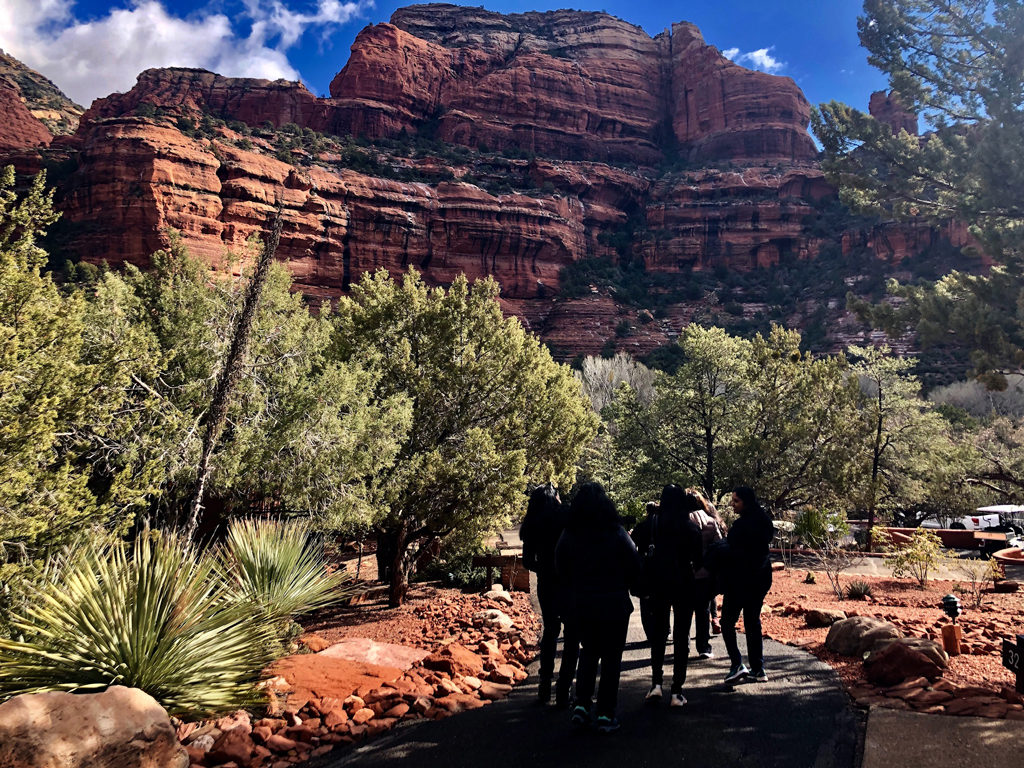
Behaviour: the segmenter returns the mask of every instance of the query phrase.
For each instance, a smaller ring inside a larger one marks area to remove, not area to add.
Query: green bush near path
[[[233,524],[226,544],[216,553],[203,553],[173,533],[144,530],[133,543],[92,541],[80,554],[54,561],[33,602],[12,617],[16,639],[0,639],[0,697],[45,691],[98,692],[112,685],[125,685],[146,691],[172,714],[203,715],[259,703],[256,684],[264,667],[286,651],[282,641],[293,617],[350,597],[352,592],[345,574],[327,574],[324,555],[305,524],[270,521],[246,521]]]

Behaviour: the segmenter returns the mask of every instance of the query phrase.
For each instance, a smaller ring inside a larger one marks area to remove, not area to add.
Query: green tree
[[[816,358],[800,349],[800,332],[773,326],[767,337],[758,334],[752,341],[746,377],[747,392],[740,420],[733,464],[737,471],[736,482],[753,486],[767,505],[774,509],[834,501],[849,482],[850,468],[861,431],[856,412],[857,386],[846,374],[846,360],[838,357]]]
[[[731,477],[732,467],[728,466],[727,454],[738,436],[739,422],[747,389],[746,377],[751,351],[750,342],[732,336],[722,329],[689,325],[678,339],[685,360],[673,375],[660,374],[655,379],[655,394],[646,407],[632,390],[624,390],[609,411],[615,425],[615,444],[618,460],[632,471],[631,487],[637,497],[654,495],[667,482],[699,486],[709,498],[717,498],[724,479]]]
[[[1024,6],[1017,0],[867,0],[857,28],[871,63],[889,76],[890,84],[906,107],[921,112],[934,130],[921,139],[891,129],[859,111],[835,102],[819,106],[811,120],[824,149],[824,171],[852,207],[903,219],[966,222],[983,250],[999,264],[985,277],[954,272],[933,285],[890,286],[892,293],[905,299],[898,308],[885,304],[874,308],[853,304],[874,323],[891,331],[915,327],[923,343],[956,341],[971,350],[975,372],[993,387],[1005,388],[1004,372],[1019,372],[1024,364],[1024,324],[1020,308],[1024,303],[1024,108]]]
[[[944,422],[928,402],[919,397],[920,383],[910,372],[917,361],[913,358],[897,358],[888,347],[853,347],[848,350],[857,360],[850,369],[859,381],[862,395],[859,408],[864,435],[856,468],[858,474],[852,496],[855,507],[866,512],[870,532],[882,516],[888,516],[904,506],[912,505],[926,496],[926,480],[933,467],[943,462],[939,448],[948,438],[944,430]]]
[[[127,394],[133,370],[142,370],[151,364],[149,352],[130,329],[120,326],[117,316],[105,317],[102,297],[92,304],[81,290],[65,294],[44,269],[48,256],[35,242],[56,219],[43,174],[38,175],[22,199],[15,194],[13,169],[7,168],[0,179],[0,491],[0,541],[26,548],[28,558],[36,556],[40,547],[63,545],[91,527],[123,526],[146,498],[138,491],[146,486],[145,472],[128,471],[115,457],[117,441],[134,418]]]
[[[393,462],[373,480],[377,508],[372,527],[377,535],[380,576],[389,580],[391,605],[403,603],[419,547],[429,540],[455,537],[468,542],[508,522],[522,510],[527,482],[551,481],[566,488],[572,485],[580,453],[594,435],[597,421],[569,368],[555,363],[546,349],[513,318],[504,318],[497,302],[498,286],[491,278],[471,284],[461,275],[448,290],[427,287],[418,274],[410,270],[399,283],[381,271],[365,274],[339,302],[335,314],[334,359],[342,362],[370,360],[379,378],[373,390],[375,403],[405,397],[411,405],[411,420]]]
[[[241,364],[235,392],[227,404],[225,427],[210,447],[210,477],[205,496],[221,500],[229,513],[255,507],[311,516],[337,530],[369,517],[369,481],[394,456],[398,434],[408,419],[408,408],[402,401],[369,401],[377,377],[358,361],[338,362],[328,358],[333,333],[330,318],[311,315],[301,296],[290,291],[291,278],[283,264],[271,265],[254,318],[249,350]],[[139,387],[159,404],[138,427],[137,442],[148,455],[160,457],[164,471],[157,489],[163,514],[169,521],[186,520],[202,449],[203,430],[243,302],[244,282],[213,274],[208,267],[191,258],[177,237],[169,250],[153,254],[153,269],[144,272],[128,266],[123,278],[110,274],[99,290],[117,294],[118,309],[149,337],[160,362],[156,369],[138,379]]]

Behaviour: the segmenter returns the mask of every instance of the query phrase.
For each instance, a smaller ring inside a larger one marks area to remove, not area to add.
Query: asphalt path
[[[595,768],[686,766],[694,768],[756,767],[815,768],[855,768],[859,759],[859,722],[833,670],[806,652],[765,640],[767,683],[746,682],[731,687],[721,683],[729,667],[720,636],[713,639],[715,658],[704,662],[692,657],[685,694],[689,703],[681,709],[669,709],[666,701],[658,706],[644,706],[643,699],[649,687],[649,657],[639,620],[639,611],[634,611],[624,660],[618,707],[622,728],[617,733],[605,734],[570,726],[568,712],[536,704],[536,664],[531,669],[531,677],[504,700],[438,721],[412,721],[374,740],[312,763],[316,768],[355,768],[365,766],[415,766],[419,768],[510,768],[580,766]],[[666,678],[671,677],[671,655],[666,660]]]

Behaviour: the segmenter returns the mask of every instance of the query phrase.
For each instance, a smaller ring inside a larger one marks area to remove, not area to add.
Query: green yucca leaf
[[[0,694],[9,695],[50,690],[77,691],[100,690],[114,684],[141,688],[172,713],[202,714],[238,708],[256,700],[255,682],[277,647],[270,623],[253,616],[253,611],[232,598],[215,559],[202,556],[171,534],[146,531],[131,546],[118,542],[106,547],[92,546],[74,559],[61,563],[56,577],[41,586],[37,602],[12,619],[22,640],[0,640]]]
[[[238,600],[255,606],[272,621],[280,622],[347,599],[354,594],[353,581],[343,573],[328,574],[326,560],[322,547],[304,523],[296,521],[256,520],[233,521],[228,531],[227,540],[221,551],[221,560],[226,576]]]

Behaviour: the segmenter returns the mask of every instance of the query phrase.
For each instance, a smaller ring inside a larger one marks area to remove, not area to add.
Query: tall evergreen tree
[[[906,107],[920,112],[933,130],[920,138],[901,132],[895,136],[889,126],[836,101],[818,106],[811,120],[824,150],[826,175],[840,187],[842,198],[853,207],[903,219],[967,223],[980,248],[998,264],[986,277],[954,272],[933,285],[891,286],[891,291],[905,300],[896,308],[887,304],[872,308],[853,303],[864,315],[892,332],[914,327],[924,343],[956,341],[971,350],[976,373],[993,387],[1005,387],[1004,373],[1021,371],[1024,361],[1024,151],[1024,5],[1019,0],[866,0],[857,30],[871,63],[889,76],[890,84]]]

